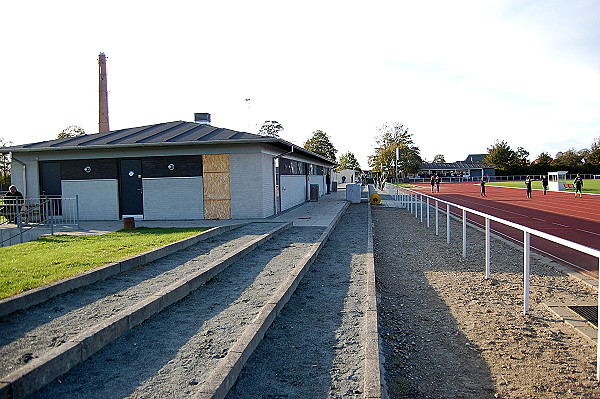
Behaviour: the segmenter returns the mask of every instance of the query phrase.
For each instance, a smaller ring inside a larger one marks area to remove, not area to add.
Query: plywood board
[[[203,157],[203,172],[204,174],[212,172],[225,172],[229,173],[230,169],[229,162],[229,154],[204,154]]]
[[[207,154],[203,156],[203,185],[204,207],[204,219],[231,219],[230,174],[230,161],[229,154]]]
[[[230,200],[230,178],[229,173],[205,173],[203,177],[204,196],[204,200]]]
[[[231,211],[230,200],[204,200],[204,219],[231,219]]]

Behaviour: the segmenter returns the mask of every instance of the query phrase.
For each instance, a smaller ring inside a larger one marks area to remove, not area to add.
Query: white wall
[[[20,192],[27,198],[39,198],[40,194],[39,189],[39,184],[38,161],[31,161],[25,162],[26,166],[25,167],[20,163],[13,160],[11,164],[11,184],[15,185]],[[23,174],[25,168],[25,176]],[[25,177],[26,183],[24,180]]]
[[[275,177],[273,155],[263,154],[262,157],[262,172],[263,180],[261,185],[262,189],[262,195],[264,199],[263,204],[263,214],[267,217],[275,214]]]
[[[73,198],[78,195],[79,201],[79,212],[80,220],[119,220],[118,183],[116,179],[92,179],[88,180],[62,180],[62,198]]]
[[[262,218],[269,216],[273,214],[272,205],[272,198],[265,198],[263,173],[263,161],[264,155],[261,153],[249,153],[247,154],[232,154],[230,157],[230,178],[231,200],[231,215],[233,219]],[[265,201],[270,201],[270,213],[266,213]]]
[[[166,220],[199,219],[203,219],[203,186],[202,177],[174,177],[170,178],[142,178],[143,196],[144,220]]]
[[[281,205],[282,211],[293,207],[306,201],[306,175],[282,175],[280,180],[281,184]]]

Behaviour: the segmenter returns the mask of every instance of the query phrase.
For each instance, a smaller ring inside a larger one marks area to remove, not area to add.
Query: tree
[[[538,155],[538,156],[534,162],[534,164],[539,165],[549,166],[553,161],[553,158],[546,152],[542,152],[542,153]]]
[[[440,154],[438,154],[434,156],[432,163],[446,163],[446,161],[444,155]]]
[[[591,164],[598,165],[600,164],[600,138],[597,138],[592,144],[587,158],[587,162]]]
[[[508,144],[506,141],[501,140],[497,140],[492,146],[488,148],[488,152],[483,161],[484,164],[492,165],[501,170],[506,170],[510,168],[514,163],[516,158],[516,154]]]
[[[304,148],[318,154],[323,156],[335,163],[337,150],[333,145],[330,140],[329,136],[324,132],[320,130],[313,131],[312,137],[307,140],[304,144]]]
[[[582,163],[583,157],[581,153],[577,151],[573,148],[566,151],[559,151],[556,155],[553,163],[556,165],[560,165],[564,167],[573,167],[578,165]]]
[[[420,150],[414,143],[412,139],[412,135],[404,125],[398,122],[390,124],[386,123],[378,129],[381,134],[376,139],[375,155],[369,156],[369,164],[374,170],[382,173],[382,178],[385,179],[391,175],[397,176],[397,172],[401,172],[402,176],[406,174],[415,173],[419,170],[423,161],[420,155]]]
[[[86,134],[83,128],[77,125],[71,125],[61,131],[57,136],[57,139],[69,138],[81,136]]]
[[[348,152],[343,154],[340,156],[339,164],[337,168],[338,172],[340,170],[346,169],[357,170],[361,170],[360,165],[354,154],[352,152]]]
[[[0,153],[0,186],[6,187],[6,186],[10,185],[11,180],[10,167],[10,159],[8,153]],[[10,141],[6,140],[0,136],[0,147],[8,147],[14,144]]]
[[[283,127],[279,122],[275,121],[265,121],[259,130],[259,134],[264,136],[279,137],[279,133],[285,129]]]
[[[522,147],[518,147],[515,153],[514,164],[514,166],[525,167],[529,166],[529,152],[527,151]]]

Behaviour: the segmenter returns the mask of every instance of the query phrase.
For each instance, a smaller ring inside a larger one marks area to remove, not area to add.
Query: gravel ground
[[[81,398],[179,398],[192,396],[246,326],[255,316],[271,294],[277,289],[283,279],[324,230],[320,228],[305,228],[295,227],[274,238],[225,270],[206,284],[179,302],[169,307],[119,338],[59,379],[31,397],[38,398],[76,397]]]
[[[64,343],[70,338],[156,292],[179,279],[232,252],[238,247],[279,226],[275,223],[256,223],[247,225],[200,242],[188,248],[143,266],[54,298],[37,306],[0,318],[0,376],[5,375],[22,366],[27,362]]]
[[[363,352],[361,336],[361,325],[363,321],[366,273],[365,266],[367,243],[367,204],[350,205],[340,220],[317,259],[299,285],[290,300],[266,334],[263,340],[248,361],[237,382],[228,394],[227,399],[259,398],[362,398],[363,382]]]
[[[491,279],[484,279],[484,233],[468,228],[469,251],[466,259],[462,258],[462,231],[458,222],[451,222],[451,245],[446,244],[444,216],[439,236],[402,208],[378,208],[373,210],[374,223],[374,250],[378,293],[380,297],[379,312],[388,394],[392,398],[600,398],[600,389],[595,377],[596,345],[565,324],[545,307],[544,302],[597,301],[597,295],[590,287],[555,270],[551,262],[537,255],[531,258],[531,312],[526,316],[522,315],[523,287],[523,250],[498,239],[492,239]]]

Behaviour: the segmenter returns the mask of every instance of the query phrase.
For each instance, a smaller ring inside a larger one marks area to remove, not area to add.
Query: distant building
[[[177,121],[3,148],[0,152],[11,154],[12,181],[27,198],[52,197],[73,198],[78,196],[80,220],[116,220],[126,216],[149,220],[226,219],[266,218],[307,201],[310,197],[310,185],[318,184],[320,196],[327,192],[325,174],[331,173],[334,163],[319,155],[279,138],[268,137],[211,126],[209,114],[196,114],[196,122]]]
[[[487,154],[471,154],[463,161],[459,161],[451,163],[423,163],[418,173],[420,177],[427,177],[436,174],[446,177],[467,177],[475,179],[478,179],[485,175],[491,176],[495,176],[495,167],[491,165],[481,163]]]

